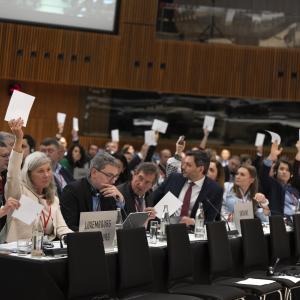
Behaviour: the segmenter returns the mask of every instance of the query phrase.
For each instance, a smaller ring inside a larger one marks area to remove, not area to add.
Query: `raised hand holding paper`
[[[276,133],[271,131],[265,131],[268,132],[271,136],[271,141],[273,144],[276,140],[277,142],[277,144],[280,145],[281,141],[281,136],[280,138],[279,134]]]
[[[60,124],[64,125],[66,117],[66,114],[64,113],[58,112],[57,115],[57,123]]]
[[[215,117],[206,115],[204,119],[203,128],[206,128],[209,132],[213,131],[215,121]]]
[[[152,128],[150,128],[154,131],[157,131],[161,133],[165,134],[168,126],[168,123],[157,119],[154,119],[152,126]]]
[[[74,117],[73,118],[73,130],[78,131],[79,131],[79,123],[78,118]]]
[[[5,121],[9,121],[13,119],[17,119],[20,118],[24,121],[23,126],[26,127],[30,111],[34,101],[35,97],[21,92],[16,90],[14,90],[9,103],[5,117]]]
[[[265,137],[265,134],[259,133],[258,132],[256,136],[255,145],[256,147],[260,147],[263,146]]]
[[[111,130],[111,138],[112,142],[119,142],[119,129],[113,129],[115,130]]]
[[[159,218],[162,218],[163,214],[164,205],[168,205],[168,209],[169,213],[170,216],[174,214],[182,205],[182,202],[175,196],[169,191],[155,206],[154,208],[157,214],[158,219]]]

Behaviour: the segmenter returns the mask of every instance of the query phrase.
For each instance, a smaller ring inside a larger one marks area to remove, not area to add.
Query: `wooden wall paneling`
[[[172,92],[177,93],[183,93],[187,90],[190,80],[194,80],[190,76],[191,61],[190,57],[191,53],[191,43],[183,43],[180,41],[161,41],[161,53],[160,58],[161,78],[160,91],[168,93]]]
[[[158,0],[118,0],[122,3],[120,8],[121,10],[120,22],[122,23],[155,25],[157,17],[158,9]]]
[[[300,100],[300,52],[296,50],[298,49],[294,49],[290,52],[292,52],[292,58],[291,58],[289,63],[290,63],[289,69],[290,73],[288,75],[290,78],[289,95],[289,99],[294,100]]]
[[[157,90],[159,83],[159,67],[160,43],[156,42],[155,37],[155,32],[151,26],[143,26],[127,24],[124,27],[125,29],[121,37],[121,48],[118,63],[118,70],[116,73],[116,85],[120,88],[128,89],[147,90],[151,91],[153,90]]]

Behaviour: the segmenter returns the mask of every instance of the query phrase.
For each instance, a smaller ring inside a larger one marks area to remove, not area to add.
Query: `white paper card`
[[[174,214],[182,205],[182,202],[175,196],[169,191],[155,206],[154,208],[157,214],[156,216],[161,219],[163,215],[163,211],[164,205],[168,205],[169,214],[170,216]]]
[[[245,202],[236,202],[234,206],[234,213],[233,217],[236,228],[241,235],[241,233],[240,220],[245,219],[253,219],[254,217],[253,206],[252,201],[249,201]]]
[[[16,90],[15,89],[12,95],[7,109],[5,117],[5,121],[9,121],[13,119],[17,119],[21,117],[24,122],[23,126],[26,127],[29,115],[34,101],[35,97],[21,92]]]
[[[111,138],[112,142],[119,142],[119,129],[113,129],[115,130],[111,130]]]
[[[213,131],[215,121],[215,117],[206,115],[204,119],[203,128],[203,129],[206,128],[209,132]]]
[[[281,141],[281,136],[280,138],[279,134],[276,133],[271,131],[267,131],[271,136],[271,141],[273,144],[276,140],[277,142],[277,144],[280,145]]]
[[[256,136],[255,145],[256,147],[260,147],[263,146],[265,137],[265,134],[259,133],[258,132]]]
[[[80,213],[79,232],[95,232],[100,231],[102,234],[105,249],[106,248],[112,248],[115,235],[115,226],[117,218],[117,211],[115,210],[113,211],[104,211],[82,212]]]
[[[300,278],[293,276],[283,275],[279,275],[281,276],[272,276],[275,278],[280,278],[289,280],[295,283],[299,282],[300,280]]]
[[[252,278],[248,278],[248,279],[236,282],[236,283],[240,284],[251,285],[263,286],[264,285],[275,283],[276,282],[272,280],[260,279]]]
[[[41,212],[43,208],[43,205],[42,205],[30,198],[24,195],[21,195],[20,202],[20,207],[13,212],[12,217],[14,217],[18,219],[28,225],[32,224],[33,222]]]
[[[74,117],[73,118],[73,130],[78,131],[79,131],[79,122],[78,118]]]
[[[156,119],[154,119],[151,130],[157,131],[163,134],[165,134],[167,130],[168,124],[169,123]]]
[[[144,132],[144,143],[150,146],[156,146],[157,144],[156,140],[155,131],[151,130],[148,130]]]
[[[60,124],[64,125],[66,117],[66,114],[64,113],[58,112],[57,115],[57,123]]]

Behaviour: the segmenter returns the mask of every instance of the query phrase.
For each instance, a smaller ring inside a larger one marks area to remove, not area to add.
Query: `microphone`
[[[207,196],[205,199],[208,204],[214,209],[214,211],[218,213],[225,222],[227,227],[227,233],[229,237],[235,237],[239,235],[239,234],[238,230],[231,230],[229,223],[225,216],[215,207],[209,199]]]
[[[273,276],[275,275],[275,271],[276,267],[280,260],[281,259],[277,257],[275,262],[273,266],[269,266],[267,270],[267,276]]]

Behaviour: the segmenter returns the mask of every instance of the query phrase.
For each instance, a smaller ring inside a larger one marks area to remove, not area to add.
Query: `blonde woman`
[[[67,233],[72,232],[67,226],[60,211],[59,201],[56,195],[56,191],[51,166],[51,161],[44,153],[38,152],[34,152],[26,157],[22,170],[21,167],[23,156],[22,147],[23,133],[22,129],[23,121],[19,119],[8,122],[11,130],[15,136],[15,143],[9,160],[7,178],[7,182],[5,186],[5,194],[6,198],[12,197],[19,200],[22,194],[29,197],[33,200],[43,205],[42,213],[38,216],[46,234],[49,240],[53,239]],[[6,224],[1,233],[1,237],[2,241],[10,242],[31,237],[33,224],[29,225],[26,224],[8,214]]]

